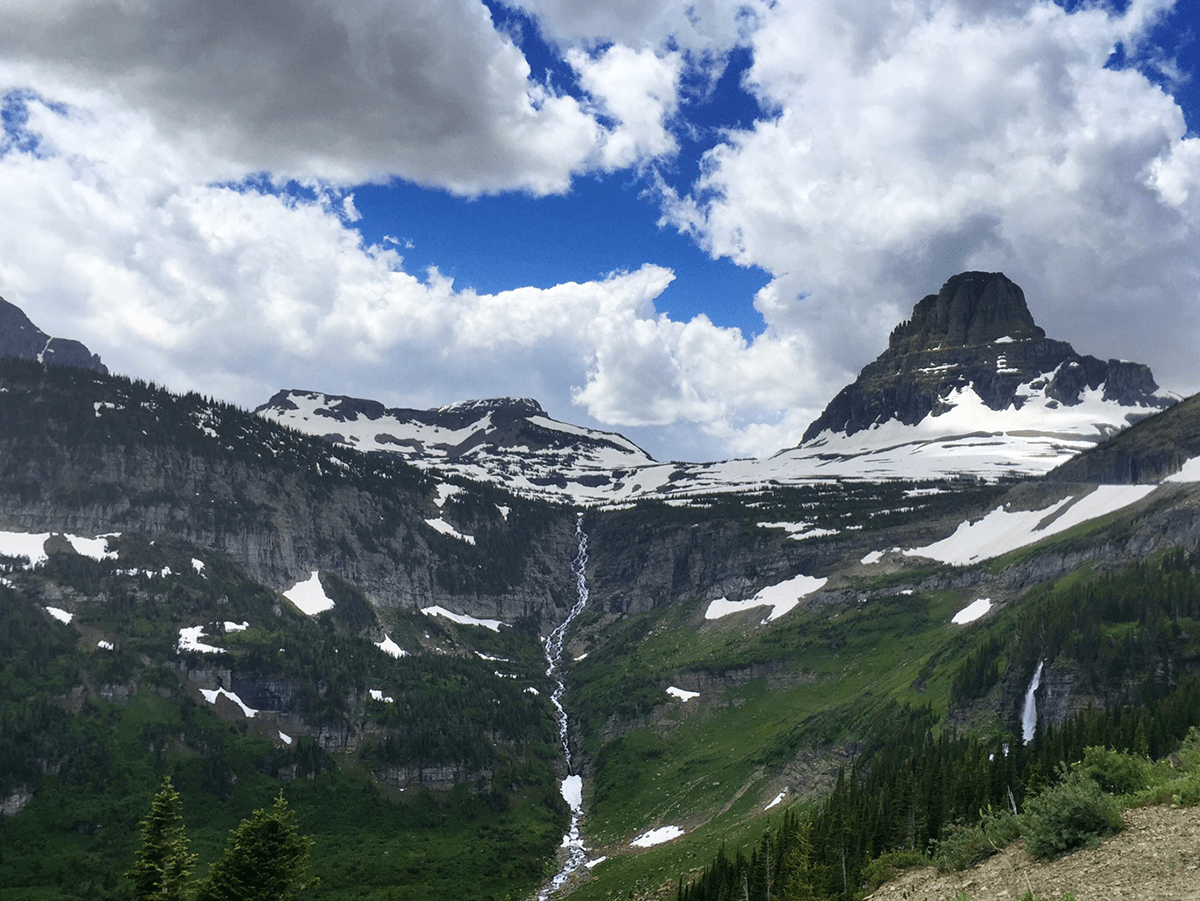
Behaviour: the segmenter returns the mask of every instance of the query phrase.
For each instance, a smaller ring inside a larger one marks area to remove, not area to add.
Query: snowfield
[[[677,826],[664,826],[641,834],[631,842],[631,846],[646,848],[667,842],[684,835],[684,830]]]
[[[730,601],[724,598],[716,599],[710,603],[705,613],[705,620],[712,620],[761,606],[771,606],[772,612],[761,622],[764,624],[777,619],[793,609],[806,597],[820,590],[826,583],[828,579],[799,575],[791,579],[762,589],[752,598],[741,601]]]
[[[309,579],[297,583],[290,589],[283,592],[284,596],[306,615],[312,616],[334,607],[334,601],[328,597],[319,579],[319,574],[318,570],[313,570]]]
[[[998,507],[976,522],[964,521],[951,536],[926,546],[903,551],[904,555],[930,558],[951,565],[966,565],[990,559],[1032,544],[1082,523],[1120,510],[1143,499],[1157,487],[1153,485],[1101,485],[1082,497],[1069,496],[1041,510],[1017,511]]]

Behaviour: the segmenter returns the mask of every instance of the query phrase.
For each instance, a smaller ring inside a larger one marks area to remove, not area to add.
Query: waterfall
[[[545,640],[546,674],[555,684],[550,698],[559,724],[559,735],[567,774],[562,783],[561,792],[571,809],[569,829],[563,837],[562,846],[569,850],[564,865],[547,886],[538,895],[538,901],[545,901],[565,884],[568,878],[585,863],[586,857],[580,832],[582,816],[582,777],[574,772],[568,732],[568,717],[562,703],[565,685],[561,670],[563,647],[568,629],[573,621],[583,610],[588,599],[588,589],[586,581],[587,551],[587,537],[582,527],[582,513],[577,518],[576,532],[578,543],[578,549],[573,568],[576,578],[577,600],[562,623],[553,630]]]
[[[1026,692],[1022,716],[1022,723],[1023,743],[1027,744],[1032,740],[1036,732],[1037,716],[1035,693],[1039,686],[1043,671],[1044,661],[1040,661],[1038,664],[1030,684]]]

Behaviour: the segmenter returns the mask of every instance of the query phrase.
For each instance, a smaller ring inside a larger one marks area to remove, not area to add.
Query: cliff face
[[[290,433],[235,408],[212,405],[195,396],[178,398],[148,386],[82,373],[6,362],[0,365],[0,527],[28,531],[58,530],[90,535],[116,531],[178,538],[221,551],[264,584],[286,589],[318,568],[356,584],[376,606],[413,608],[437,605],[476,616],[511,620],[532,614],[556,622],[571,604],[575,517],[567,510],[515,500],[483,486],[443,495],[433,481],[393,460],[374,460]]]
[[[108,371],[101,361],[99,356],[91,353],[85,345],[75,340],[50,337],[32,323],[20,308],[0,298],[0,358],[9,358],[97,371],[103,373]]]
[[[804,442],[826,432],[853,434],[892,419],[909,426],[951,409],[955,392],[970,387],[990,410],[1019,409],[1034,395],[1068,408],[1082,403],[1086,391],[1101,392],[1101,399],[1129,407],[1133,417],[1144,416],[1170,405],[1170,399],[1156,395],[1158,388],[1147,366],[1077,354],[1068,342],[1049,339],[1034,321],[1020,288],[1000,273],[967,272],[950,278],[937,294],[927,296],[915,305],[911,319],[894,328],[886,351],[862,370],[856,381],[842,390],[805,432]],[[1047,428],[1053,428],[1052,417],[1047,417]]]

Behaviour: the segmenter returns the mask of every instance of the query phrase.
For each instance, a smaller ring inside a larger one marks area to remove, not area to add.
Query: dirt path
[[[1200,901],[1200,808],[1154,807],[1124,811],[1126,830],[1095,848],[1080,851],[1048,864],[1035,862],[1019,843],[970,871],[941,875],[932,867],[909,871],[869,896],[870,901],[945,901],[964,898],[973,901],[1018,901],[1029,891],[1046,901],[1059,901],[1064,894],[1073,894],[1077,901],[1111,901],[1118,898],[1139,901]]]

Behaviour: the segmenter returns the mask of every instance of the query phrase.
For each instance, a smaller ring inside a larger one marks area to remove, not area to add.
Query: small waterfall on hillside
[[[1025,696],[1022,718],[1022,725],[1023,743],[1028,744],[1035,736],[1037,721],[1037,713],[1035,693],[1039,686],[1043,671],[1044,661],[1040,661],[1036,669]]]
[[[585,863],[586,858],[580,833],[580,825],[582,818],[582,777],[574,772],[568,732],[568,718],[562,703],[565,685],[561,670],[562,655],[566,634],[572,622],[582,611],[588,599],[588,589],[586,581],[587,551],[587,537],[582,527],[582,513],[577,520],[578,551],[573,567],[576,576],[577,600],[562,623],[550,633],[545,642],[545,653],[548,665],[546,674],[555,684],[550,698],[558,719],[560,743],[563,751],[567,775],[562,784],[562,794],[572,810],[569,828],[562,841],[562,846],[568,849],[568,856],[562,868],[538,895],[538,901],[545,901],[565,884],[568,878]]]

